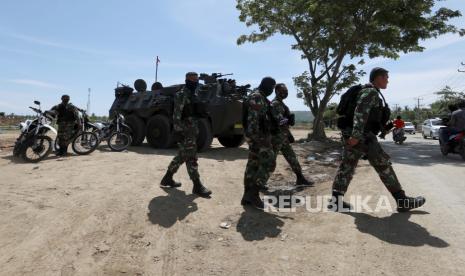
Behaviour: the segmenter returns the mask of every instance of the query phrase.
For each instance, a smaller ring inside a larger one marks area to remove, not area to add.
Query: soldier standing
[[[58,132],[57,137],[59,148],[55,155],[60,156],[65,156],[67,153],[67,149],[74,135],[76,125],[79,126],[80,122],[77,108],[73,104],[69,103],[70,99],[69,95],[63,95],[61,98],[62,102],[51,109],[53,111],[57,114],[57,118]]]
[[[340,204],[345,208],[350,208],[349,204],[343,203],[339,204],[350,183],[359,159],[365,155],[378,174],[384,184],[396,201],[398,212],[405,212],[421,206],[425,203],[425,198],[421,197],[412,198],[406,196],[392,167],[389,156],[381,147],[376,136],[385,122],[381,118],[386,117],[386,113],[388,108],[385,102],[378,97],[381,95],[380,89],[386,89],[388,82],[388,71],[382,68],[374,68],[370,74],[370,84],[363,86],[356,96],[356,105],[353,118],[353,125],[342,130],[342,139],[344,146],[342,156],[342,160],[333,183],[333,197],[331,202],[337,211]]]
[[[275,125],[272,131],[272,138],[271,140],[276,161],[278,153],[281,152],[295,174],[297,178],[296,182],[296,186],[310,186],[314,184],[313,182],[309,181],[303,176],[302,169],[294,152],[291,145],[295,141],[288,127],[294,125],[295,121],[294,114],[291,114],[289,109],[283,101],[288,95],[288,90],[285,84],[280,83],[276,85],[275,92],[276,96],[271,103],[271,115]],[[271,174],[276,167],[272,167]]]
[[[187,72],[186,77],[185,86],[180,91],[176,93],[174,101],[173,124],[175,134],[179,139],[178,145],[179,151],[169,165],[166,173],[161,182],[161,186],[168,187],[180,187],[182,183],[174,182],[173,176],[182,164],[186,163],[187,170],[190,177],[193,182],[193,193],[203,197],[210,197],[211,191],[202,185],[198,171],[197,154],[197,147],[196,142],[198,134],[198,119],[195,115],[195,98],[198,93],[198,86],[199,78],[197,72]]]
[[[259,195],[260,188],[265,187],[269,177],[271,169],[275,166],[275,159],[271,141],[271,135],[270,131],[271,119],[269,115],[270,104],[267,98],[272,93],[277,81],[270,77],[263,78],[259,87],[247,97],[245,107],[246,115],[244,119],[245,134],[249,147],[248,163],[247,164],[244,177],[244,194],[241,201],[241,205],[251,205],[257,208],[264,209],[264,204]]]

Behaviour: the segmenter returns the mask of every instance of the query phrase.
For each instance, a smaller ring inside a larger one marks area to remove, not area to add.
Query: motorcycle
[[[97,134],[100,143],[101,141],[106,140],[108,145],[112,151],[120,152],[128,148],[132,144],[131,128],[125,123],[125,119],[123,115],[119,113],[117,113],[110,122],[105,122],[89,123],[89,127],[92,129],[93,133]]]
[[[405,133],[403,128],[394,128],[393,131],[393,141],[397,144],[401,145],[407,138],[406,136],[405,138]]]
[[[54,118],[54,113],[49,111],[41,112],[40,101],[34,101],[34,104],[38,106],[38,108],[34,107],[28,107],[36,113],[36,118],[32,120],[27,120],[20,123],[19,127],[21,132],[15,143],[13,155],[17,157],[21,157],[25,162],[39,162],[48,156],[52,149],[52,138],[46,134],[50,131],[56,135],[57,131],[50,125]]]
[[[99,140],[97,135],[89,129],[89,120],[87,115],[85,111],[78,108],[79,114],[79,120],[80,122],[78,126],[75,130],[72,141],[72,149],[76,154],[81,155],[86,155],[92,153],[96,149],[99,144]],[[57,138],[54,143],[54,147],[56,152],[60,149],[59,144]]]
[[[463,131],[456,134],[451,135],[449,136],[449,140],[445,143],[440,140],[440,145],[441,153],[445,156],[446,156],[450,153],[457,154],[461,155],[462,159],[465,160],[465,131]],[[443,131],[447,131],[447,128],[444,128],[444,127],[439,129],[441,135]]]

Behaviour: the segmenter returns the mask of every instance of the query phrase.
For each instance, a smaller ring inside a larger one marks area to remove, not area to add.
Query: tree
[[[439,96],[439,99],[432,103],[431,106],[432,113],[436,116],[443,116],[450,113],[449,106],[457,104],[460,100],[464,100],[465,98],[465,93],[461,92],[454,91],[451,87],[447,86],[446,86],[438,92],[434,93]]]
[[[442,8],[431,11],[437,0],[237,0],[237,8],[240,12],[239,19],[249,27],[259,27],[247,35],[240,36],[237,41],[238,45],[248,42],[264,41],[276,34],[291,36],[294,40],[292,48],[301,52],[303,58],[308,64],[308,70],[293,79],[295,83],[314,116],[313,131],[309,137],[320,141],[326,138],[323,121],[324,112],[329,102],[334,95],[358,81],[365,74],[355,66],[364,64],[364,57],[373,58],[377,57],[398,58],[400,52],[422,51],[424,48],[419,45],[419,41],[448,33],[458,33],[464,35],[465,31],[447,23],[449,19],[461,16],[460,12]]]

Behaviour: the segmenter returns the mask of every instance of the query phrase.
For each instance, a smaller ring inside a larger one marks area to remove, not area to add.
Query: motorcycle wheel
[[[132,138],[131,137],[128,133],[124,132],[113,132],[108,139],[108,145],[112,151],[120,152],[126,149],[130,146],[132,142]]]
[[[60,148],[60,146],[58,144],[58,139],[55,139],[54,142],[53,148],[55,152],[58,152]]]
[[[28,142],[27,140],[28,145],[27,146],[22,153],[22,157],[24,161],[35,163],[40,161],[47,157],[50,153],[52,149],[52,140],[49,136],[40,135],[35,138],[36,142],[34,145],[34,138],[30,138]]]
[[[96,134],[91,132],[82,132],[76,136],[73,140],[72,144],[72,148],[75,153],[79,155],[86,155],[92,153],[97,147],[99,143],[99,142],[98,138]]]

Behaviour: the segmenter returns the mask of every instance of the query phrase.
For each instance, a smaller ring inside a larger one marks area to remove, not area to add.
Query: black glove
[[[294,143],[295,141],[295,139],[293,135],[289,132],[288,135],[288,139],[289,143]]]
[[[391,120],[388,124],[387,123],[385,127],[384,127],[386,132],[391,130],[394,126],[393,122]]]
[[[175,143],[180,141],[184,136],[184,133],[181,131],[174,131],[173,134],[173,139]]]
[[[288,118],[288,125],[293,126],[295,125],[295,114],[291,113]]]
[[[382,131],[384,132],[380,132],[382,133],[378,135],[378,137],[384,140],[386,135],[386,132]]]

